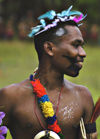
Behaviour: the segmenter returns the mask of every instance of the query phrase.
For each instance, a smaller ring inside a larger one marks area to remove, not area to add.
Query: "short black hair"
[[[60,22],[57,24],[58,25],[54,27],[49,29],[48,30],[43,32],[39,34],[34,36],[35,49],[36,49],[38,56],[39,60],[41,60],[44,50],[43,46],[46,41],[53,42],[55,45],[57,42],[58,35],[57,37],[56,32],[59,28],[64,28],[65,25],[69,25],[76,26],[78,27],[77,23],[71,20],[69,21],[64,22]],[[66,33],[67,35],[67,32]]]

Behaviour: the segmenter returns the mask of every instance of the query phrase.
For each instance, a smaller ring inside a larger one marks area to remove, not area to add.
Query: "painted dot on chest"
[[[73,119],[74,119],[75,113],[75,112],[78,108],[79,107],[77,103],[72,103],[74,102],[71,103],[60,110],[60,113],[62,113],[63,119],[64,120],[68,119],[66,120],[70,119],[68,120]]]

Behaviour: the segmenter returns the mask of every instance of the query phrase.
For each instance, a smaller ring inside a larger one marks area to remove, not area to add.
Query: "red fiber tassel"
[[[92,113],[91,123],[96,121],[96,120],[100,115],[100,98],[99,98],[95,105],[93,115]]]
[[[34,93],[36,93],[37,97],[39,97],[39,98],[43,96],[44,95],[46,95],[46,91],[42,84],[40,82],[38,78],[37,80],[33,81],[31,81],[31,83],[33,87]]]
[[[61,130],[58,124],[57,125],[57,120],[56,120],[53,125],[48,125],[48,129],[52,130],[57,133],[61,132]]]

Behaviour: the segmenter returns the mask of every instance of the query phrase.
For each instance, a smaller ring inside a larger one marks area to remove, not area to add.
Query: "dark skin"
[[[45,42],[44,45],[44,53],[40,62],[39,61],[39,66],[34,78],[39,78],[41,83],[42,83],[45,88],[50,99],[53,104],[54,110],[56,113],[58,100],[59,94],[63,85],[63,89],[61,94],[59,107],[57,116],[58,122],[66,139],[76,139],[81,138],[80,134],[79,123],[82,116],[86,124],[90,121],[93,110],[94,104],[93,106],[93,101],[90,93],[86,87],[74,84],[65,79],[64,78],[64,74],[74,77],[78,75],[80,70],[82,66],[83,61],[86,56],[86,54],[83,48],[84,41],[81,33],[77,26],[73,26],[68,25],[64,28],[68,30],[68,34],[63,35],[58,41],[60,41],[59,45],[57,45],[51,42]],[[4,111],[6,113],[6,117],[4,119],[4,123],[9,129],[14,139],[33,139],[36,134],[41,131],[44,130],[36,116],[34,106],[36,106],[36,110],[38,116],[42,123],[45,128],[47,128],[47,126],[44,118],[38,105],[36,99],[36,105],[35,104],[35,96],[33,93],[33,88],[31,84],[30,83],[29,79],[26,80],[18,84],[14,84],[1,89],[0,92],[0,111]],[[96,139],[97,134],[96,136],[91,139]],[[88,134],[88,139],[90,138]]]

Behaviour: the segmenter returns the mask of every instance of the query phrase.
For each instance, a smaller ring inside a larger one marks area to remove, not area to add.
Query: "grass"
[[[33,43],[31,42],[24,42],[18,41],[14,40],[16,41],[0,41],[0,88],[1,88],[10,84],[19,82],[29,77],[30,74],[33,73],[34,68],[37,67],[38,64],[36,52],[35,52]],[[87,53],[87,57],[84,63],[84,66],[80,74],[77,78],[65,77],[67,78],[71,81],[78,84],[81,84],[88,87],[92,94],[95,103],[100,95],[100,79],[99,75],[100,71],[100,47],[95,46],[91,48],[89,46],[85,48],[85,49]],[[98,137],[98,139],[100,139],[100,117],[97,121]],[[7,139],[11,139],[11,137],[9,133],[8,134]]]

